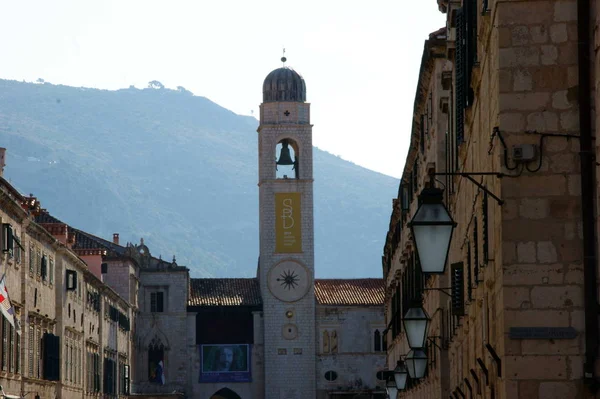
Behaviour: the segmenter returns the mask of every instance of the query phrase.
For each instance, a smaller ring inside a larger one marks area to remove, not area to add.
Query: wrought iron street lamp
[[[408,354],[406,358],[406,362],[408,370],[409,375],[414,379],[420,379],[424,377],[426,370],[428,361],[427,354],[421,349],[412,349]]]
[[[410,307],[404,316],[403,321],[404,326],[409,346],[411,349],[422,348],[425,346],[430,318],[422,307]]]
[[[443,191],[438,188],[433,187],[424,189],[419,196],[419,206],[413,218],[409,223],[412,233],[420,263],[422,272],[429,274],[442,274],[444,273],[453,231],[456,225],[443,202]]]
[[[407,380],[408,374],[408,370],[405,364],[402,360],[398,360],[396,368],[393,371],[395,384],[398,391],[403,391],[406,387]]]
[[[398,389],[394,380],[390,378],[386,383],[386,391],[389,399],[397,399],[397,397]]]

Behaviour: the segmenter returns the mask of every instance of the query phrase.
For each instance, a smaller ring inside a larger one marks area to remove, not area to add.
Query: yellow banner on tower
[[[301,219],[301,193],[276,193],[275,198],[276,228],[275,227],[276,240],[275,253],[297,253],[302,252]]]

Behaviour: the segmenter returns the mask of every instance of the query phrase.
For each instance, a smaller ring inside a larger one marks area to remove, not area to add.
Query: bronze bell
[[[288,146],[288,142],[287,140],[283,140],[279,158],[276,163],[278,165],[294,165],[294,161],[292,161],[290,153],[290,150]]]

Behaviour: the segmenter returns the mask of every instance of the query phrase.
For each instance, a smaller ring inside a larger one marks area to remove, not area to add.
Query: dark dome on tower
[[[296,102],[306,102],[306,87],[305,82],[301,75],[292,69],[287,67],[282,67],[272,71],[265,79],[263,86],[263,103],[270,102],[279,102],[283,101]]]

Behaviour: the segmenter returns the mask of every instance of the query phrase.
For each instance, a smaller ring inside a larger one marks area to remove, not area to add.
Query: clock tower
[[[316,397],[315,299],[314,290],[313,180],[312,166],[312,127],[310,123],[310,106],[306,101],[306,87],[303,78],[291,68],[284,66],[272,71],[266,78],[263,85],[263,102],[260,107],[260,124],[258,130],[259,169],[260,255],[258,272],[263,302],[265,399],[310,399]]]

